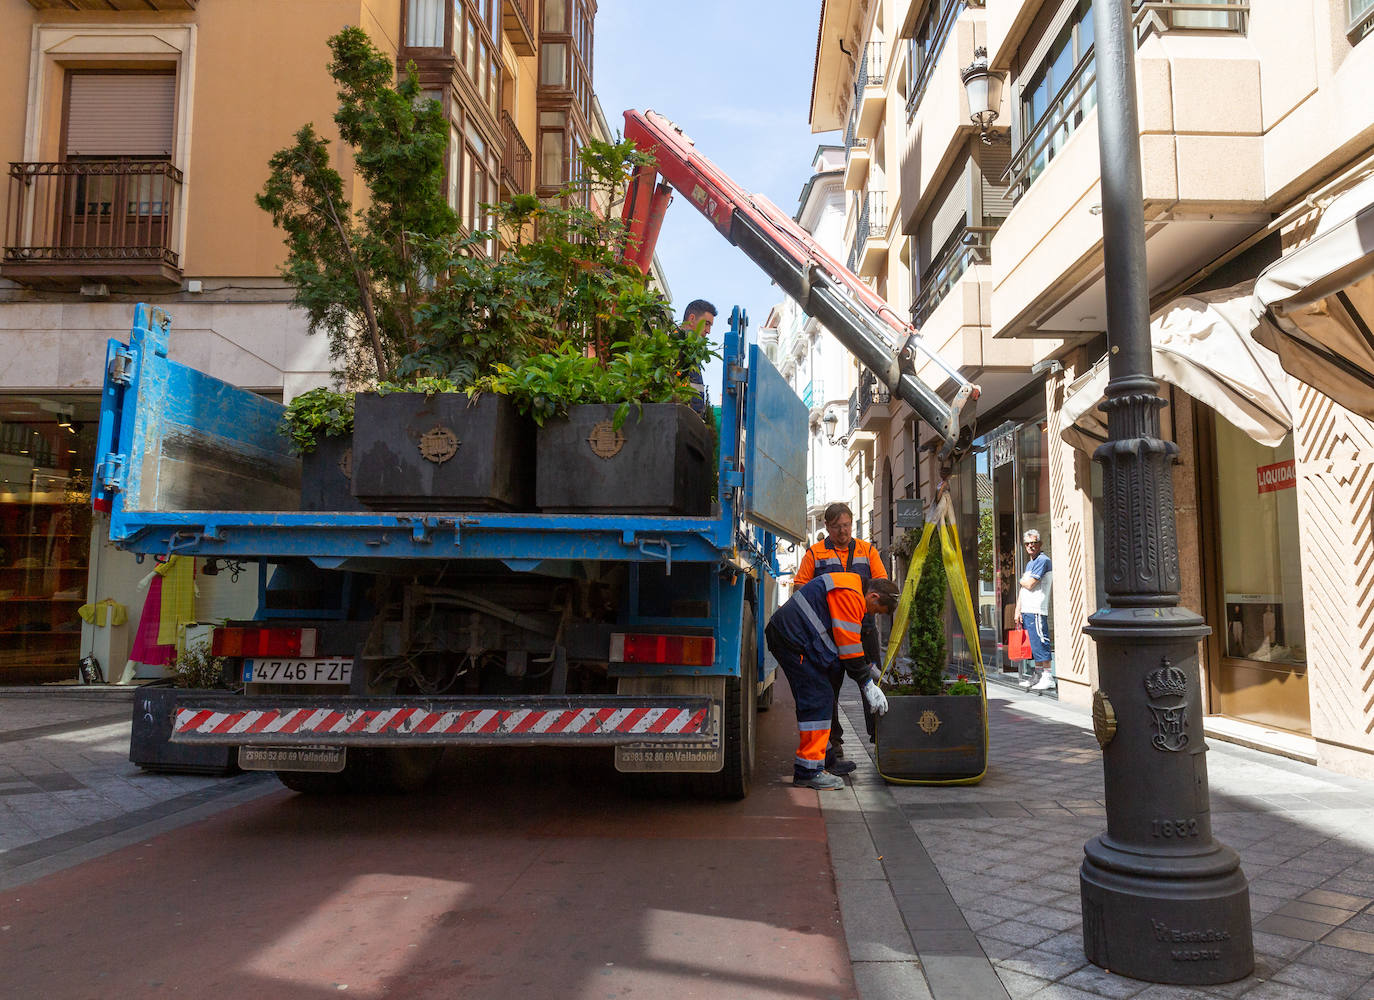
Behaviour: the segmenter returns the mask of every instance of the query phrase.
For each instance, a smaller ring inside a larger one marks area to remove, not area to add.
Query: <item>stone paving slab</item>
[[[859,865],[864,851],[844,841],[863,838],[855,817],[867,819],[875,852],[879,843],[895,900],[933,1000],[992,997],[1079,1000],[1122,998],[1145,1000],[1374,1000],[1374,783],[1228,743],[1211,742],[1208,763],[1214,836],[1238,851],[1251,886],[1256,973],[1236,983],[1199,987],[1155,985],[1112,974],[1088,963],[1083,955],[1078,873],[1084,842],[1106,828],[1101,757],[1086,712],[994,685],[989,700],[991,747],[989,773],[979,785],[947,787],[886,786],[857,743],[846,748],[860,765],[847,791],[821,795],[839,865]],[[858,697],[846,692],[842,704],[854,732],[863,733]],[[843,908],[846,929],[862,936],[868,923]],[[941,975],[956,956],[969,964],[956,975]]]

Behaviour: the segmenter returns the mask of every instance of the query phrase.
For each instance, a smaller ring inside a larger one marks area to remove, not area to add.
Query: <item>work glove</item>
[[[862,689],[864,699],[875,716],[882,716],[888,711],[888,700],[875,681],[870,679],[865,684]]]

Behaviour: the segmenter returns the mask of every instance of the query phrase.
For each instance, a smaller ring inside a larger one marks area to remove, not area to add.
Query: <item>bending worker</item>
[[[793,589],[798,589],[817,575],[840,572],[855,573],[862,580],[889,578],[876,547],[853,536],[853,519],[851,509],[845,503],[832,503],[825,509],[824,516],[827,534],[807,549],[793,578]],[[838,706],[839,688],[843,679],[842,674],[836,685],[833,719],[830,735],[831,758],[827,766],[839,773],[850,773],[855,766],[834,766],[832,762],[844,759],[843,746],[844,733]],[[883,659],[878,629],[870,616],[865,615],[860,632],[867,663],[878,664]],[[873,717],[865,701],[864,712],[866,729],[871,741],[874,734]],[[864,680],[856,678],[861,685]]]
[[[860,684],[866,705],[878,716],[887,712],[887,700],[868,672],[868,663],[860,639],[860,623],[865,614],[890,614],[896,609],[900,591],[888,578],[864,581],[853,572],[820,575],[799,589],[772,616],[765,629],[765,643],[787,677],[795,700],[800,740],[794,762],[794,785],[824,790],[844,788],[844,779],[826,770],[826,753],[833,713],[834,695],[847,671]]]

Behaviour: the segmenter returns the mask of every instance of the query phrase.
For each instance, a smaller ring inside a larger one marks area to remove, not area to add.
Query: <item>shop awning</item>
[[[1262,308],[1267,308],[1273,322],[1256,328],[1255,338],[1278,354],[1284,370],[1360,415],[1374,420],[1374,261],[1374,178],[1369,178],[1333,201],[1323,212],[1312,239],[1268,267],[1256,280],[1254,294]]]
[[[1286,375],[1275,353],[1258,344],[1251,332],[1267,324],[1251,291],[1251,281],[1230,288],[1178,297],[1152,317],[1150,328],[1154,377],[1173,385],[1206,404],[1259,443],[1275,447],[1292,428]],[[1063,439],[1073,446],[1090,452],[1107,439],[1106,414],[1099,410],[1109,377],[1106,357],[1072,384],[1063,406]]]

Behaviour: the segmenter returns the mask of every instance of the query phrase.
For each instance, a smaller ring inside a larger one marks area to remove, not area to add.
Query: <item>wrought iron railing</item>
[[[885,80],[885,71],[883,43],[880,39],[866,43],[855,84],[855,106],[861,102],[865,88],[869,86],[882,86]]]
[[[908,120],[914,115],[927,89],[935,65],[960,14],[969,4],[962,0],[939,0],[939,10],[931,14],[935,21],[929,40],[923,48],[916,39],[911,39],[910,65],[915,68],[908,95],[906,109]],[[915,64],[919,53],[920,65]]]
[[[178,267],[178,254],[174,248],[175,223],[183,173],[169,162],[119,159],[57,162],[15,162],[10,164],[4,263],[117,261],[126,262],[149,261]]]
[[[528,36],[534,37],[534,27],[536,23],[535,10],[535,0],[502,0],[503,12],[509,12],[521,21],[523,29]]]
[[[887,238],[888,224],[887,191],[882,189],[869,189],[865,195],[862,214],[867,220],[867,227],[866,239],[881,240]]]
[[[503,137],[503,150],[501,162],[501,179],[515,193],[530,193],[532,189],[530,185],[530,177],[532,157],[530,149],[522,137],[514,120],[508,111],[503,110],[501,116],[501,125]]]
[[[857,417],[861,420],[870,407],[876,404],[885,404],[889,402],[891,397],[887,386],[879,381],[873,372],[865,368],[860,368],[859,383],[856,391],[858,407]]]
[[[1085,115],[1095,106],[1095,50],[1090,47],[1080,60],[1064,85],[1049,103],[1046,111],[1013,155],[1008,172],[1007,187],[1014,201],[1019,199],[1081,124]]]
[[[962,227],[956,241],[939,257],[934,261],[922,280],[920,288],[911,308],[912,324],[919,328],[954,287],[971,265],[991,263],[990,242],[998,227]]]

